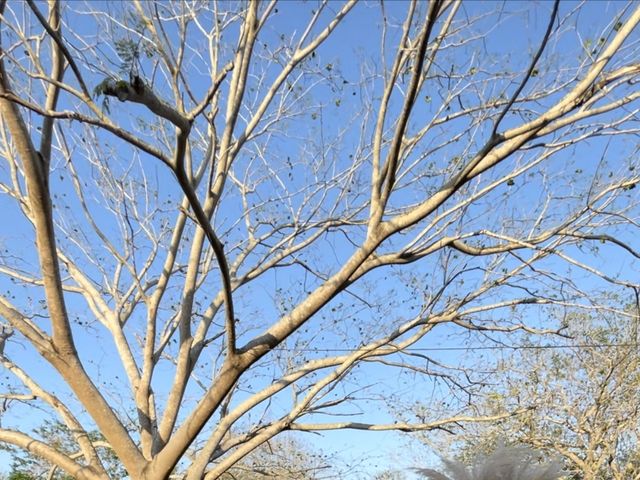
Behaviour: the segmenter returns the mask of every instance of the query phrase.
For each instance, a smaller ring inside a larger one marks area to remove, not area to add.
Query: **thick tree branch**
[[[497,415],[474,417],[476,416],[455,416],[427,423],[414,423],[400,422],[389,424],[380,424],[356,422],[312,423],[293,423],[286,429],[296,431],[323,431],[348,429],[372,431],[392,431],[411,432],[437,430],[442,430],[449,431],[449,426],[453,424],[470,423],[491,423],[508,418],[526,413],[532,410],[534,407],[519,410]]]

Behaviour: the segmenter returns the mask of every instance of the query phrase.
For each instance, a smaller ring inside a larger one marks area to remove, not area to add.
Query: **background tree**
[[[264,480],[270,478],[279,478],[287,480],[318,480],[327,478],[345,478],[356,470],[342,464],[339,459],[332,458],[310,445],[295,440],[291,436],[281,439],[277,439],[266,443],[257,449],[227,472],[221,478],[227,480]]]
[[[492,425],[471,425],[456,439],[463,444],[462,459],[492,450],[503,442],[528,445],[564,461],[569,478],[579,480],[626,480],[640,478],[640,397],[640,356],[638,352],[638,320],[636,307],[624,315],[610,315],[605,317],[576,313],[565,317],[572,340],[569,348],[556,348],[557,344],[547,344],[544,349],[532,344],[500,361],[497,384],[489,386],[484,404],[478,403],[479,414],[493,414],[518,408],[527,408],[526,413],[501,420]]]
[[[280,433],[335,430],[430,431],[468,419],[484,376],[461,355],[427,354],[422,349],[447,341],[461,346],[518,340],[520,332],[562,333],[563,325],[547,315],[562,308],[618,312],[614,302],[594,302],[594,290],[638,288],[637,134],[640,6],[614,2],[605,13],[598,4],[507,4],[447,1],[370,3],[182,2],[69,3],[0,1],[0,141],[3,232],[0,262],[4,410],[0,441],[28,451],[78,479],[108,479],[105,459],[87,432],[98,430],[132,479],[218,478]],[[78,448],[65,451],[32,434],[34,415],[56,417],[72,432]],[[392,393],[429,402],[423,420],[395,423],[380,413]]]
[[[404,480],[407,478],[406,477],[403,472],[396,471],[392,470],[385,470],[385,471],[378,473],[374,478],[374,480]]]

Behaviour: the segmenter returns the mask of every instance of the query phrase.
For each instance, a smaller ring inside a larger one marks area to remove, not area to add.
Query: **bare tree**
[[[499,340],[517,332],[561,333],[562,324],[530,315],[546,308],[616,309],[591,301],[593,288],[636,288],[638,251],[637,136],[640,7],[615,2],[605,13],[588,4],[507,4],[448,1],[370,3],[182,2],[67,3],[1,0],[0,137],[3,224],[0,315],[13,330],[4,347],[1,362],[11,377],[3,383],[4,406],[15,414],[3,417],[0,441],[30,451],[78,479],[109,478],[87,431],[99,430],[133,479],[218,478],[254,450],[285,431],[318,432],[326,430],[430,431],[467,417],[435,415],[425,422],[368,422],[371,403],[389,396],[383,385],[366,379],[385,370],[437,376],[456,394],[471,395],[477,382],[472,370],[459,375],[418,350],[440,334]],[[73,432],[81,455],[73,458],[29,432],[19,421],[24,412],[54,415]]]

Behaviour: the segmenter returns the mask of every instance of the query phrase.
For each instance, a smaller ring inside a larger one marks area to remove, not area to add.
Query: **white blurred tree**
[[[558,480],[563,473],[559,462],[547,462],[540,458],[540,454],[525,447],[501,447],[487,455],[478,454],[469,467],[461,462],[445,459],[443,461],[445,465],[447,475],[432,469],[418,469],[418,473],[429,479],[438,480]]]
[[[99,430],[133,480],[181,476],[187,479],[217,478],[281,432],[346,429],[428,431],[461,419],[437,414],[425,422],[384,423],[367,401],[388,397],[389,391],[366,379],[386,369],[424,373],[448,380],[452,393],[473,394],[474,370],[463,371],[462,380],[415,350],[439,332],[500,340],[516,332],[558,333],[562,326],[527,315],[545,306],[609,310],[616,307],[592,302],[591,290],[605,284],[618,289],[637,288],[638,180],[637,134],[640,6],[615,2],[605,13],[587,4],[511,4],[447,1],[370,3],[220,2],[0,2],[0,130],[2,230],[0,316],[10,332],[2,338],[4,416],[0,441],[27,450],[80,480],[109,478],[100,455],[86,432]],[[80,456],[73,457],[31,433],[27,419],[42,418],[43,412],[62,421],[73,434]],[[525,29],[532,33],[529,44],[517,35]],[[626,261],[628,276],[616,271]]]

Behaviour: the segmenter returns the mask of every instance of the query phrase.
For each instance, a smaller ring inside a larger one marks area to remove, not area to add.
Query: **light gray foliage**
[[[500,447],[488,456],[478,455],[470,467],[453,460],[443,459],[447,475],[431,469],[417,469],[418,473],[431,480],[557,480],[562,474],[560,462],[554,460],[549,463],[542,463],[540,455],[535,451],[525,447]]]

